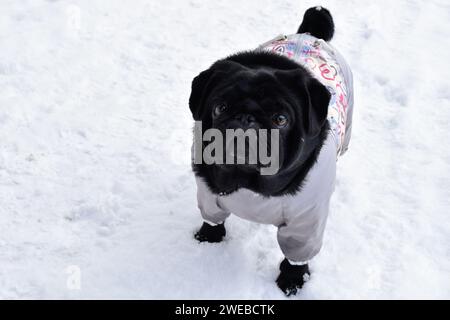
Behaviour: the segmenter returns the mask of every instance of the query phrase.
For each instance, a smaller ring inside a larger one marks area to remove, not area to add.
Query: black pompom
[[[332,17],[328,9],[319,6],[310,8],[306,11],[304,15],[303,20],[297,32],[298,33],[308,33],[315,37],[322,39],[326,41],[330,41],[334,34],[334,22]]]

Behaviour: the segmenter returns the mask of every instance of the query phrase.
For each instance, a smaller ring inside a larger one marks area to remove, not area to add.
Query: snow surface
[[[192,122],[187,103],[192,78],[217,59],[240,50],[251,49],[281,33],[294,33],[306,8],[320,4],[331,10],[338,28],[333,43],[353,67],[356,97],[353,136],[348,153],[339,160],[337,187],[333,199],[323,249],[311,265],[313,276],[296,299],[450,298],[450,150],[449,146],[450,98],[448,67],[450,6],[448,1],[371,1],[217,0],[81,1],[0,0],[0,298],[189,298],[284,299],[274,282],[282,256],[276,241],[276,228],[229,218],[227,240],[219,245],[197,244],[192,235],[202,222],[196,204],[196,189],[189,162]],[[81,273],[81,291],[68,286],[70,266],[79,266]]]

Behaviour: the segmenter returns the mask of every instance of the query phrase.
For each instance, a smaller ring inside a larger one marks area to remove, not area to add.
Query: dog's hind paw
[[[194,235],[195,239],[201,242],[217,243],[222,241],[226,234],[226,230],[223,223],[213,226],[205,222],[204,222],[202,226],[198,232]]]

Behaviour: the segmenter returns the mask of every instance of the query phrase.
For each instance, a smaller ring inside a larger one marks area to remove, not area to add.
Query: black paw
[[[226,229],[225,231],[224,223],[219,224],[215,226],[212,226],[205,222],[204,222],[202,226],[198,232],[194,235],[195,239],[201,242],[204,242],[217,243],[222,241],[226,234]]]
[[[296,295],[303,285],[308,279],[310,274],[308,264],[296,266],[297,265],[291,265],[287,259],[284,259],[280,265],[280,274],[276,281],[278,286],[287,296]]]

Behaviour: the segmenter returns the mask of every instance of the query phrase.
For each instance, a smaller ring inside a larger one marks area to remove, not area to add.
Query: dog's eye
[[[287,125],[288,121],[288,117],[282,114],[275,114],[272,120],[274,124],[278,127],[285,127]]]
[[[226,111],[227,107],[228,106],[224,103],[219,103],[214,107],[213,114],[216,117],[220,116],[222,114]]]

